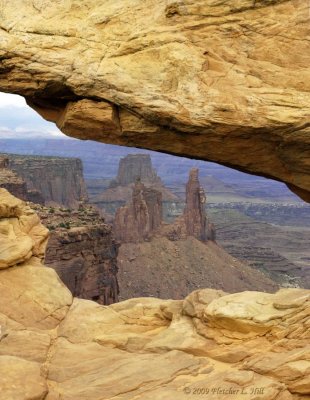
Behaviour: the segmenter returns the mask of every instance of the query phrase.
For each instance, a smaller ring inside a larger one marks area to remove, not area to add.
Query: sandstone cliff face
[[[92,206],[85,204],[77,210],[73,210],[58,208],[50,208],[33,205],[43,224],[50,229],[50,234],[46,249],[44,263],[49,267],[55,269],[61,279],[74,295],[80,298],[95,300],[100,304],[110,304],[118,301],[119,290],[117,276],[118,271],[117,262],[118,247],[113,238],[111,226],[106,224],[104,218]]]
[[[115,238],[122,243],[149,240],[156,230],[160,227],[162,219],[162,196],[161,192],[145,187],[143,183],[139,181],[137,181],[133,189],[132,196],[132,200],[130,204],[119,208],[116,213],[113,228]]]
[[[76,297],[94,300],[101,304],[108,305],[118,301],[119,290],[117,276],[118,269],[116,260],[117,254],[117,247],[112,238],[111,227],[103,224],[100,226],[72,228],[68,230],[55,231],[51,233],[46,252],[45,261],[46,265],[55,269],[61,279]]]
[[[172,207],[175,204],[180,202],[180,200],[177,196],[164,186],[160,178],[157,174],[155,169],[153,169],[150,154],[130,154],[120,159],[117,177],[111,181],[109,188],[94,196],[91,196],[91,202],[95,204],[100,208],[114,216],[118,208],[125,205],[131,201],[135,183],[138,179],[148,188],[161,192],[163,203],[163,210],[165,211]]]
[[[73,208],[78,207],[79,202],[83,200],[87,200],[87,193],[83,175],[83,168],[81,160],[72,158],[69,159],[65,158],[30,156],[10,155],[9,160],[9,167],[27,183],[27,190],[38,191],[44,199],[46,204],[53,205],[62,205]],[[34,196],[33,202],[38,202]]]
[[[182,0],[119,0],[101,3],[95,0],[72,0],[57,2],[42,0],[14,0],[0,3],[1,16],[0,85],[2,90],[24,95],[30,105],[45,118],[56,122],[63,132],[76,137],[151,149],[218,162],[239,169],[284,181],[301,196],[309,200],[309,81],[309,7],[305,1],[264,0],[260,1],[244,0],[229,2]]]
[[[138,180],[133,189],[131,203],[127,206],[121,207],[117,210],[114,223],[114,231],[117,239],[123,243],[130,242],[137,242],[149,239],[157,233],[162,236],[165,236],[172,240],[186,239],[189,235],[202,241],[215,240],[215,227],[207,219],[205,208],[206,197],[203,189],[200,185],[198,177],[198,169],[195,168],[190,171],[189,178],[186,188],[186,201],[183,215],[176,220],[174,224],[162,224],[162,197],[161,193],[153,189],[147,188]]]
[[[11,193],[18,198],[23,200],[27,200],[27,187],[25,181],[16,175],[13,171],[9,169],[9,159],[6,157],[0,156],[0,187],[5,189]]]
[[[130,400],[195,399],[204,389],[210,399],[232,399],[232,389],[236,396],[246,400],[296,400],[309,396],[309,316],[310,291],[298,289],[284,289],[274,294],[246,292],[229,295],[222,291],[206,289],[193,292],[184,300],[175,301],[146,298],[134,299],[104,307],[90,301],[74,298],[57,276],[55,271],[40,264],[47,233],[32,210],[0,188],[1,243],[0,298],[0,376],[1,396],[6,399],[36,400],[40,399],[87,400],[115,399]],[[14,257],[4,249],[15,247]]]
[[[134,183],[139,179],[141,182],[149,184],[162,184],[160,179],[157,175],[155,170],[152,167],[151,158],[149,154],[130,154],[125,157],[120,159],[119,165],[118,172],[116,179],[111,182],[111,187],[120,186],[125,186]]]
[[[55,269],[62,280],[76,297],[95,300],[101,304],[110,304],[118,301],[119,288],[117,278],[118,269],[116,260],[118,248],[113,239],[110,225],[105,224],[104,219],[94,208],[86,204],[80,204],[79,209],[75,210],[51,207],[45,207],[36,203],[41,203],[39,195],[35,196],[38,191],[29,191],[26,183],[8,168],[10,158],[0,156],[0,187],[10,190],[14,195],[23,200],[35,202],[31,205],[39,215],[45,226],[49,228],[51,232],[46,249],[45,264]],[[23,174],[27,174],[27,167]],[[38,178],[38,174],[31,178]],[[39,182],[35,181],[38,187]]]

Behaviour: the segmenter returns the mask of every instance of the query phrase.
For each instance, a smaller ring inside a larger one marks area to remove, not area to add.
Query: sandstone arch
[[[310,156],[310,82],[309,3],[301,0],[288,1],[284,0],[239,0],[223,2],[183,0],[113,0],[61,0],[56,2],[48,0],[1,0],[0,5],[0,90],[23,95],[29,104],[45,118],[55,122],[64,133],[75,137],[156,150],[189,157],[213,161],[251,173],[273,178],[287,183],[289,187],[305,200],[310,200]]]

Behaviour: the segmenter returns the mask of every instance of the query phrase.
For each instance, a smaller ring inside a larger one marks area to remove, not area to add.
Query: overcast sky
[[[24,98],[18,95],[8,94],[0,92],[0,138],[28,138],[32,137],[55,138],[63,137],[66,138],[58,129],[55,124],[46,121],[27,105]]]

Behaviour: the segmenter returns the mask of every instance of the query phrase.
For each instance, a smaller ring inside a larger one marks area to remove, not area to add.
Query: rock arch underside
[[[83,139],[91,139],[109,143],[146,148],[184,156],[217,162],[247,172],[273,178],[284,182],[302,198],[309,201],[310,139],[310,81],[309,2],[305,0],[236,0],[232,1],[198,0],[118,0],[114,1],[80,0],[1,0],[0,6],[0,90],[23,95],[27,100],[28,104],[68,135]]]
[[[302,197],[309,200],[309,85],[309,3],[303,0],[222,0],[157,0],[0,0],[0,90],[23,95],[32,107],[70,136],[169,152],[174,154],[214,161],[246,171],[284,181]],[[48,232],[32,209],[4,189],[0,189],[0,398],[18,400],[183,400],[201,398],[229,400],[305,400],[310,395],[310,322],[310,290],[294,288],[281,290],[272,294],[255,291],[229,294],[220,290],[198,289],[183,300],[164,300],[153,298],[137,298],[107,306],[74,297],[52,269],[43,265]]]

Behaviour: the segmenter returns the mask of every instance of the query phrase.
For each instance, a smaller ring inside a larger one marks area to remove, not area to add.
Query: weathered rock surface
[[[31,261],[33,257],[43,257],[48,236],[48,230],[40,224],[38,216],[27,206],[20,200],[11,195],[6,189],[0,188],[0,198],[1,196],[0,211],[1,218],[0,225],[0,269],[4,269],[24,262]]]
[[[50,236],[46,248],[44,264],[56,270],[61,279],[74,295],[80,298],[96,300],[98,303],[107,305],[118,301],[119,290],[117,276],[118,269],[116,260],[118,251],[118,246],[113,238],[111,225],[106,224],[100,213],[91,206],[85,204],[77,210],[67,210],[56,208],[50,209],[37,206],[34,206],[42,221],[42,223],[50,229]]]
[[[223,290],[229,293],[238,292],[245,290],[254,290],[272,292],[278,290],[279,286],[262,272],[258,271],[232,256],[224,249],[215,243],[210,241],[204,243],[193,237],[189,237],[172,241],[165,237],[157,235],[149,241],[137,243],[122,243],[119,249],[117,260],[119,270],[118,279],[120,290],[120,300],[125,300],[135,297],[156,297],[168,299],[182,299],[195,289],[208,287]]]
[[[7,190],[12,194],[18,198],[23,200],[32,202],[40,204],[44,204],[45,203],[41,193],[36,189],[29,189],[25,181],[12,170],[9,167],[9,158],[5,156],[0,156],[0,188],[3,188]]]
[[[84,205],[75,210],[41,206],[37,204],[31,204],[39,215],[45,226],[49,228],[51,232],[46,248],[45,265],[55,269],[62,280],[76,297],[95,300],[101,304],[110,304],[118,301],[119,288],[117,278],[118,269],[116,260],[118,247],[112,236],[112,227],[104,223],[104,219],[94,208]],[[11,170],[7,168],[9,164],[9,158],[0,158],[0,187],[5,188],[21,199],[29,201],[36,200],[33,195],[34,191],[29,191],[25,182]],[[19,246],[10,246],[11,241],[5,244],[6,248],[2,252],[11,257],[11,263],[16,263],[16,252],[20,250],[21,246],[24,246],[24,257],[28,257],[28,251],[32,243],[21,235]],[[41,182],[32,177],[37,186],[41,186]],[[27,174],[27,167],[23,174]],[[51,181],[50,186],[55,182]]]
[[[16,400],[94,400],[111,399],[130,400],[195,399],[198,393],[203,393],[212,399],[229,399],[233,397],[248,400],[291,400],[305,398],[310,394],[309,377],[310,360],[309,355],[309,309],[310,292],[302,289],[285,289],[273,294],[257,292],[245,292],[228,295],[224,291],[207,289],[195,291],[183,301],[163,300],[152,298],[137,298],[105,307],[91,301],[74,298],[53,269],[45,267],[39,262],[42,256],[34,248],[45,241],[46,231],[37,220],[34,224],[41,232],[34,238],[27,222],[30,214],[29,208],[2,189],[0,193],[1,201],[1,223],[19,225],[26,236],[34,242],[30,251],[35,255],[15,266],[7,263],[6,268],[0,271],[0,370],[1,398]]]
[[[74,158],[52,157],[9,155],[9,168],[25,181],[27,185],[27,191],[37,191],[44,200],[47,205],[62,205],[68,207],[74,208],[78,207],[80,201],[87,201],[87,192],[83,176],[83,166],[81,160]],[[40,203],[34,195],[29,200]]]
[[[31,205],[39,215],[43,223],[51,232],[46,249],[45,260],[45,265],[54,268],[62,280],[76,297],[95,300],[102,304],[110,304],[118,301],[119,288],[117,278],[117,265],[116,260],[118,247],[115,242],[112,235],[112,227],[104,222],[104,219],[96,209],[86,204],[82,205],[76,210],[51,207],[45,207],[41,205],[32,203]],[[29,191],[25,182],[11,170],[7,168],[9,163],[9,158],[0,158],[0,187],[10,190],[18,198],[29,201],[36,200],[35,191]],[[21,249],[5,243],[8,248],[4,251],[12,256],[12,263],[16,262],[15,253]],[[21,236],[20,246],[25,245],[25,258],[31,243]]]
[[[129,154],[121,159],[120,158],[117,177],[111,181],[108,188],[95,196],[91,196],[91,201],[106,212],[107,211],[112,214],[115,214],[118,208],[125,205],[131,201],[134,188],[136,181],[139,180],[148,188],[161,192],[163,203],[163,210],[169,208],[172,204],[179,203],[180,199],[173,193],[169,189],[165,187],[163,183],[153,167],[151,158],[149,154]]]
[[[25,181],[21,178],[9,168],[9,157],[0,156],[0,187],[5,189],[18,198],[24,200],[28,200],[27,195],[27,187]]]
[[[184,206],[183,214],[176,219],[172,225],[166,224],[162,226],[162,234],[169,238],[171,240],[175,240],[184,239],[188,237],[194,237],[203,242],[210,240],[215,241],[216,237],[215,226],[208,220],[206,212],[206,195],[204,190],[199,181],[199,171],[196,167],[190,170],[188,181],[186,185],[185,208]]]
[[[281,180],[302,197],[309,200],[309,114],[310,95],[309,90],[309,7],[306,1],[264,0],[260,1],[242,0],[231,2],[173,0],[125,0],[99,3],[95,0],[77,1],[14,0],[1,2],[0,59],[0,85],[2,90],[24,95],[28,101],[44,118],[54,121],[66,134],[86,139],[146,148],[218,162],[253,173]]]
[[[132,201],[127,205],[119,208],[116,213],[113,227],[113,231],[116,239],[122,243],[133,242],[138,242],[150,239],[159,228],[162,221],[162,195],[159,191],[146,187],[142,182],[137,181],[134,186],[132,193]]]
[[[183,215],[185,221],[186,231],[188,235],[198,238],[199,240],[206,241],[207,239],[207,220],[205,208],[206,198],[204,190],[200,185],[198,177],[198,169],[192,169],[189,175],[189,179],[186,186],[186,203]]]
[[[49,229],[49,236],[45,251],[44,264],[56,270],[57,274],[74,295],[80,298],[92,299],[101,304],[110,304],[118,301],[118,289],[117,274],[118,270],[116,260],[118,247],[113,238],[111,226],[105,223],[104,219],[96,209],[89,205],[85,204],[78,209],[73,210],[60,208],[45,207],[37,204],[31,204],[32,209],[38,214],[43,225]]]
[[[121,186],[125,186],[129,184],[134,183],[139,179],[142,183],[151,184],[162,184],[160,179],[157,175],[156,171],[153,169],[150,154],[129,154],[125,157],[120,159],[119,165],[118,172],[116,179],[111,182],[110,187]]]

